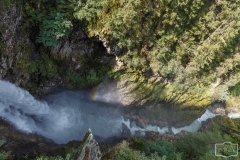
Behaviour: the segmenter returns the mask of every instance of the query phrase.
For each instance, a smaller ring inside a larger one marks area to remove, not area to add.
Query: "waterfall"
[[[45,97],[42,101],[37,100],[28,92],[8,82],[0,80],[0,117],[1,117],[12,124],[18,129],[28,133],[36,133],[53,140],[57,143],[66,143],[71,140],[81,140],[85,132],[89,128],[91,128],[95,134],[103,138],[107,138],[113,136],[121,136],[122,118],[118,110],[105,103],[99,103],[86,99],[86,92],[82,91],[68,91]]]
[[[125,120],[115,104],[100,102],[95,100],[95,101],[88,97],[89,93],[87,90],[73,91],[65,91],[61,93],[47,96],[41,100],[36,100],[29,92],[22,89],[7,81],[0,80],[0,117],[7,121],[20,130],[29,133],[36,133],[52,140],[57,143],[66,143],[71,140],[81,140],[85,132],[89,128],[91,128],[94,134],[102,138],[116,137],[120,137],[122,133],[122,124],[125,124],[130,131],[131,135],[135,135],[138,130],[138,136],[144,136],[147,131],[151,131],[158,132],[162,134],[169,132],[176,134],[182,131],[194,132],[198,131],[203,122],[218,115],[212,113],[207,109],[204,114],[190,125],[178,128],[168,126],[161,128],[158,126],[149,124],[144,128],[138,127],[134,121]],[[227,115],[231,118],[240,118],[240,113],[231,112]]]

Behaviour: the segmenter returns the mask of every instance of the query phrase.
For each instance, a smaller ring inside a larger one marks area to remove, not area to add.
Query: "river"
[[[134,121],[123,119],[123,113],[118,109],[120,104],[99,102],[99,101],[89,98],[89,90],[70,91],[66,91],[56,94],[46,96],[41,100],[37,100],[27,91],[18,87],[11,83],[6,81],[0,80],[0,117],[13,125],[20,130],[27,133],[36,133],[50,139],[59,144],[68,142],[72,140],[81,140],[86,131],[90,128],[95,135],[105,139],[111,137],[121,137],[123,131],[122,128],[122,124],[124,124],[129,128],[132,135],[136,134],[136,130],[140,132],[143,137],[146,131],[154,131],[159,132],[162,134],[169,132],[178,133],[182,131],[197,132],[201,126],[201,123],[209,118],[213,118],[216,115],[207,110],[201,117],[197,119],[190,125],[179,128],[175,128],[171,126],[167,126],[162,128],[148,124],[145,128],[138,127]],[[230,113],[227,115],[232,118],[240,118],[240,114]]]

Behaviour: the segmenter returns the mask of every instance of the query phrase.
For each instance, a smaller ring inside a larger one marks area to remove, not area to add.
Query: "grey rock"
[[[211,112],[215,114],[226,115],[226,107],[224,103],[215,103],[211,105],[207,108],[211,111]]]
[[[1,77],[5,75],[8,69],[12,67],[13,63],[13,60],[15,56],[14,50],[15,50],[18,43],[17,40],[17,29],[19,25],[22,18],[21,13],[20,15],[21,9],[22,8],[18,9],[14,3],[10,8],[0,15],[0,20],[1,18],[0,25],[1,41],[5,43],[6,49],[1,55],[0,65],[1,71],[2,76]]]
[[[76,155],[74,160],[99,160],[101,159],[101,155],[100,148],[97,142],[96,142],[90,129],[89,129],[87,133],[85,135],[83,139],[83,144],[82,149],[76,154],[78,155]]]

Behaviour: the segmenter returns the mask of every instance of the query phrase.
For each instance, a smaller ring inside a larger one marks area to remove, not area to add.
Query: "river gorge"
[[[123,123],[130,130],[131,136],[135,136],[136,132],[140,133],[140,136],[144,136],[146,131],[150,131],[159,132],[160,134],[171,133],[176,134],[182,131],[195,132],[199,130],[202,122],[217,115],[212,113],[208,108],[204,113],[191,124],[183,127],[166,126],[162,127],[156,125],[148,124],[144,127],[137,126],[134,120],[124,118],[124,115],[121,104],[113,103],[107,103],[98,101],[100,95],[96,98],[91,97],[92,94],[90,89],[85,89],[73,91],[65,91],[58,93],[45,96],[42,100],[37,100],[27,91],[20,88],[9,82],[1,80],[0,83],[0,116],[6,121],[14,125],[17,129],[27,133],[36,133],[54,141],[59,144],[68,142],[72,140],[81,140],[88,128],[91,128],[94,134],[98,137],[105,139],[112,137],[121,138],[123,130]],[[240,113],[233,113],[231,112],[227,114],[231,118],[240,118]]]
[[[180,160],[195,159],[219,159],[215,155],[214,144],[218,143],[229,142],[240,144],[240,18],[239,0],[233,1],[222,0],[202,1],[163,1],[89,0],[84,1],[76,0],[45,0],[33,1],[1,0],[0,5],[0,159],[19,160],[77,160],[76,155],[89,160],[90,155],[88,142],[93,142],[92,147],[96,149],[94,160],[133,159],[151,160],[176,159]],[[225,156],[236,155],[224,151]],[[89,154],[81,156],[80,152]]]

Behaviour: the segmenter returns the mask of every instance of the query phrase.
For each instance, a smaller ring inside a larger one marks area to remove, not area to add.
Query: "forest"
[[[138,91],[154,92],[161,89],[161,97],[154,94],[149,94],[147,100],[163,100],[176,103],[185,106],[205,106],[215,101],[221,101],[226,102],[230,107],[236,105],[238,101],[240,93],[240,78],[239,66],[240,62],[239,43],[239,11],[239,1],[213,0],[204,1],[198,0],[173,1],[167,0],[153,0],[149,1],[141,0],[86,0],[82,1],[74,0],[68,0],[52,1],[42,0],[41,3],[30,1],[25,2],[22,15],[26,18],[23,24],[24,30],[29,30],[30,34],[35,42],[43,51],[48,53],[50,48],[57,45],[58,41],[65,39],[79,27],[85,31],[89,37],[103,37],[112,48],[112,52],[123,64],[120,69],[113,69],[113,66],[99,67],[97,60],[101,54],[94,53],[94,58],[84,57],[78,58],[88,67],[83,67],[82,72],[88,71],[88,78],[84,78],[86,74],[73,73],[72,76],[65,78],[77,86],[86,86],[98,83],[102,79],[104,74],[108,73],[111,78],[120,78],[123,74],[131,75],[135,75],[134,79],[138,79],[143,83]],[[52,63],[51,68],[46,68],[50,73],[43,74],[37,82],[43,79],[55,77],[60,72],[59,61],[50,56],[43,53],[40,57],[44,64],[48,60]],[[150,77],[158,77],[161,82],[150,82],[153,84],[148,86]],[[37,70],[34,64],[30,64],[29,70],[33,72]],[[191,99],[196,99],[192,102],[185,102]],[[193,98],[193,93],[197,93]],[[155,86],[155,90],[151,86]]]

